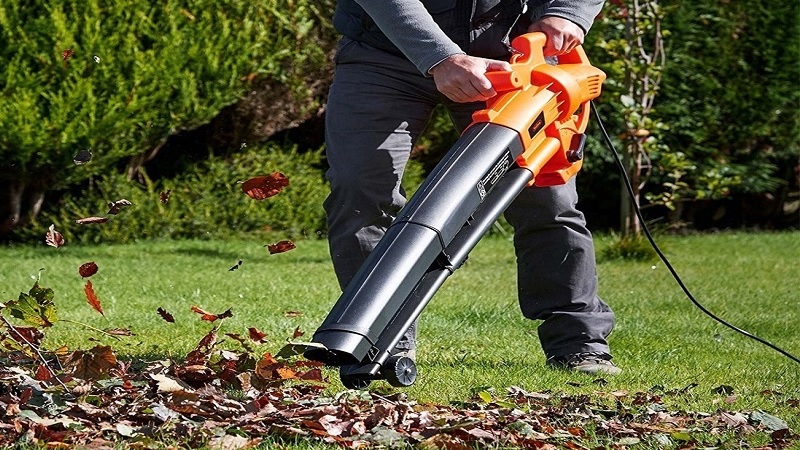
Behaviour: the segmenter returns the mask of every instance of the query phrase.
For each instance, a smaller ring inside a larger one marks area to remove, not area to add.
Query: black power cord
[[[755,340],[771,348],[792,360],[800,364],[800,359],[786,351],[771,343],[729,323],[715,315],[702,305],[693,295],[685,285],[676,271],[656,243],[646,224],[645,220],[638,205],[635,200],[635,195],[630,181],[627,175],[627,171],[622,162],[621,158],[609,136],[604,126],[600,116],[593,102],[590,102],[591,107],[606,144],[613,154],[617,166],[620,172],[628,193],[633,205],[633,208],[641,224],[643,231],[651,245],[659,257],[663,262],[690,301],[704,313],[721,324],[745,336]]]

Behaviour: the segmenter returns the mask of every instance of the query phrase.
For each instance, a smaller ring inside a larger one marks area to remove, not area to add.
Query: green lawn
[[[661,262],[603,261],[598,266],[602,297],[616,310],[618,325],[610,339],[617,363],[625,372],[599,386],[590,377],[546,369],[536,335],[536,324],[522,318],[515,297],[515,265],[510,241],[493,236],[481,242],[465,266],[447,281],[423,314],[420,325],[419,380],[405,392],[421,402],[447,403],[467,400],[482,389],[518,386],[529,391],[549,391],[569,394],[623,391],[685,390],[684,395],[670,397],[670,406],[688,411],[762,410],[788,421],[792,430],[800,430],[800,364],[715,322],[690,303]],[[259,241],[160,241],[125,245],[45,247],[20,246],[4,247],[0,253],[0,300],[11,300],[30,288],[41,268],[41,284],[54,290],[59,317],[99,328],[128,327],[136,336],[117,341],[70,322],[58,322],[47,334],[46,346],[53,348],[66,343],[71,349],[92,347],[99,341],[112,345],[119,355],[138,358],[182,358],[212,326],[189,309],[194,305],[218,313],[231,308],[234,316],[223,323],[221,332],[246,334],[249,326],[267,333],[264,351],[277,352],[298,326],[308,339],[339,295],[324,241],[296,241],[297,249],[271,256]],[[718,316],[796,355],[800,355],[800,267],[800,232],[788,233],[725,233],[656,239],[696,298]],[[105,319],[88,306],[77,267],[88,261],[96,262],[100,271],[90,279],[105,311]],[[176,323],[167,323],[155,312],[160,307],[173,314]],[[342,390],[335,371],[328,371],[333,390]],[[734,396],[715,392],[719,386],[731,386]],[[597,248],[610,244],[610,237],[598,236]],[[388,385],[380,381],[372,386],[385,389]],[[239,269],[228,270],[241,260]]]

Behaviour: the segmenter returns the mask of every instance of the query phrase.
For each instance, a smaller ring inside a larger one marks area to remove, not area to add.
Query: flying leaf
[[[104,316],[103,310],[99,300],[93,288],[91,281],[87,279],[84,289],[87,300],[90,305],[94,309],[102,315]]]
[[[275,172],[270,175],[251,178],[242,184],[242,190],[250,197],[256,200],[262,200],[278,194],[281,190],[289,185],[289,179],[283,174],[279,172]]]
[[[292,339],[303,336],[306,333],[302,331],[301,331],[299,327],[300,326],[297,326],[294,331],[292,337]]]
[[[18,300],[13,300],[5,304],[12,316],[35,326],[50,327],[57,321],[56,310],[55,306],[53,302],[54,293],[52,289],[40,287],[37,282],[30,290],[28,294],[20,293]]]
[[[103,223],[108,222],[109,218],[105,217],[92,216],[92,217],[83,218],[75,220],[76,225],[77,224],[82,224],[80,225],[88,224]]]
[[[173,323],[176,321],[175,320],[172,314],[171,314],[162,308],[160,306],[157,310],[157,312],[162,318],[164,320],[169,323]]]
[[[108,214],[116,215],[120,212],[121,208],[125,207],[132,206],[132,204],[129,200],[121,199],[114,202],[109,202],[109,209]]]
[[[103,330],[104,332],[114,336],[133,336],[133,334],[129,329],[119,328],[114,328],[112,329],[107,329]]]
[[[90,150],[87,149],[83,150],[79,150],[73,158],[74,164],[78,165],[82,165],[90,162],[92,158],[92,154]]]
[[[79,350],[72,353],[66,360],[65,365],[73,368],[73,376],[85,380],[99,380],[105,378],[111,369],[117,366],[117,358],[110,346],[96,346],[87,351],[83,351]]]
[[[92,276],[98,272],[98,265],[94,262],[88,262],[83,264],[79,268],[79,273],[82,278],[87,278]]]
[[[219,314],[214,314],[206,311],[196,306],[192,306],[191,309],[192,311],[201,315],[201,319],[206,321],[213,322],[219,319],[226,319],[224,318],[232,317],[232,313],[230,308],[224,312]]]
[[[282,253],[296,248],[296,245],[292,241],[288,240],[284,240],[274,244],[270,244],[266,245],[270,254]]]
[[[48,231],[45,237],[45,241],[47,245],[55,248],[59,248],[65,244],[65,241],[63,237],[60,232],[56,231],[53,224],[51,224],[48,229]]]
[[[230,271],[234,271],[238,269],[242,265],[243,261],[241,260],[239,260],[238,263],[233,266],[228,270]]]
[[[70,59],[74,54],[74,50],[72,49],[64,49],[66,50],[62,50],[61,57],[62,55],[62,61],[66,61]]]
[[[303,316],[303,313],[299,311],[295,311],[289,310],[291,311],[286,311],[282,314],[286,317],[290,318],[299,317]]]
[[[260,343],[264,343],[264,339],[266,336],[266,334],[257,329],[253,327],[249,327],[248,330],[250,339],[256,342]]]
[[[171,191],[169,188],[168,190],[161,192],[159,195],[160,202],[165,205],[169,200],[170,195]]]

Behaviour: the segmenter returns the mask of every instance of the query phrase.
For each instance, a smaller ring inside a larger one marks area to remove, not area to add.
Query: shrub
[[[55,207],[45,211],[20,237],[40,240],[52,222],[68,241],[120,243],[149,238],[207,238],[234,237],[252,233],[267,238],[291,238],[320,235],[326,227],[322,205],[329,189],[320,168],[322,161],[321,151],[299,153],[294,149],[285,150],[271,144],[257,147],[228,158],[214,157],[187,170],[173,179],[151,180],[145,176],[143,183],[128,181],[123,173],[115,172],[97,178],[87,191],[65,195]],[[261,201],[253,200],[242,191],[240,184],[250,178],[279,171],[289,177],[289,185],[277,195]],[[118,215],[108,215],[108,202],[127,199],[134,205],[121,209]],[[75,219],[93,216],[109,217],[108,223],[77,225]],[[161,192],[170,194],[165,204],[161,200]]]
[[[0,131],[0,234],[20,226],[39,211],[49,191],[75,186],[136,156],[151,157],[171,134],[205,124],[248,91],[255,80],[272,79],[286,89],[286,95],[303,95],[305,82],[327,63],[326,47],[320,37],[329,33],[327,3],[304,0],[269,0],[262,2],[243,0],[167,0],[156,2],[141,0],[33,0],[24,2],[3,2],[0,6]],[[72,156],[89,148],[94,155],[90,164],[75,166]]]

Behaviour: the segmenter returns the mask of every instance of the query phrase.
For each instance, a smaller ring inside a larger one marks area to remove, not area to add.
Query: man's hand
[[[567,53],[583,43],[585,34],[582,28],[570,20],[554,16],[547,16],[529,26],[527,32],[543,32],[547,37],[546,45],[543,52],[545,56],[553,56]]]
[[[484,101],[496,95],[490,81],[484,74],[488,71],[508,71],[512,69],[508,62],[475,57],[462,54],[452,55],[430,69],[430,73],[434,80],[438,90],[452,100],[461,103],[480,101]]]

